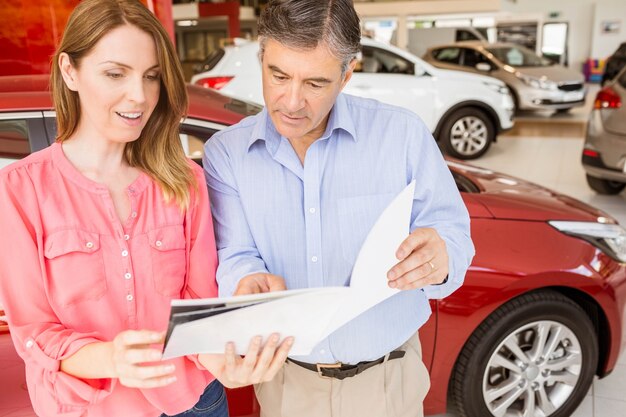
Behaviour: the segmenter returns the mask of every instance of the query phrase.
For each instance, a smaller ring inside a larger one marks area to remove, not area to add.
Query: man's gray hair
[[[349,64],[357,55],[360,49],[360,25],[359,18],[354,8],[352,0],[271,0],[260,16],[258,28],[260,45],[259,56],[262,60],[267,39],[271,39],[290,48],[307,50],[316,48],[319,44],[325,44],[333,55],[342,62],[342,74],[345,74]]]

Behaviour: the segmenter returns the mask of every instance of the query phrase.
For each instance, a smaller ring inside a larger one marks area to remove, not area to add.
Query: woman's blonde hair
[[[101,38],[114,29],[127,24],[134,26],[147,33],[154,39],[160,71],[160,94],[158,102],[151,116],[138,139],[125,145],[125,158],[129,164],[142,170],[152,177],[161,187],[166,202],[172,199],[184,210],[190,206],[190,186],[197,187],[194,176],[181,144],[179,134],[179,123],[187,111],[188,98],[181,66],[167,33],[156,17],[137,0],[82,0],[73,11],[66,26],[60,46],[54,55],[50,81],[53,99],[57,115],[58,132],[57,141],[62,142],[66,140],[76,131],[80,118],[80,103],[78,93],[69,89],[64,82],[58,63],[60,54],[65,53],[69,56],[73,65],[78,68],[82,58],[90,52]]]

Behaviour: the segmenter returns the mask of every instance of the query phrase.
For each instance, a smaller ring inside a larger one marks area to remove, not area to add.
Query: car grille
[[[574,91],[579,90],[583,88],[583,84],[581,83],[562,83],[564,84],[559,84],[558,88],[563,91]]]

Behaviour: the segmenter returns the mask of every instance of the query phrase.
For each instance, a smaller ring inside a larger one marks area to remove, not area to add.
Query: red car
[[[608,215],[576,200],[515,178],[452,160],[447,161],[472,219],[472,235],[476,248],[476,255],[462,288],[444,300],[430,302],[434,314],[420,331],[425,363],[431,371],[432,385],[424,406],[427,414],[444,413],[450,402],[462,416],[475,417],[500,416],[569,416],[587,393],[594,375],[604,377],[611,372],[626,341],[624,330],[626,295],[626,232]],[[16,159],[47,146],[54,140],[55,125],[45,79],[36,77],[0,78],[0,158]],[[199,159],[203,142],[219,129],[259,110],[256,106],[224,97],[207,89],[189,86],[191,109],[181,126],[181,137],[191,158]],[[23,364],[14,351],[6,324],[0,330],[0,359],[3,369],[0,396],[0,416],[32,415],[24,381]],[[251,388],[228,391],[230,411],[232,416],[258,416],[258,407]]]

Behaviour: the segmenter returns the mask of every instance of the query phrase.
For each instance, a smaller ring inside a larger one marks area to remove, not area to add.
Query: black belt
[[[334,364],[313,364],[297,361],[290,358],[288,360],[293,363],[304,368],[318,373],[319,377],[333,378],[341,380],[346,378],[353,377],[374,366],[384,362],[386,355],[380,358],[372,361],[361,362],[355,365],[343,364],[339,362]],[[390,351],[387,361],[404,357],[406,351],[399,350]]]

